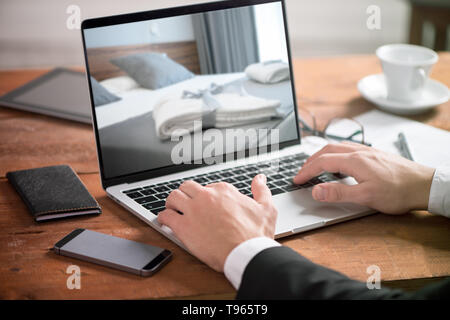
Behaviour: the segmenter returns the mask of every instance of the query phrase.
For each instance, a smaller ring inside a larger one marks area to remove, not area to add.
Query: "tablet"
[[[58,117],[86,123],[91,123],[91,107],[88,86],[86,77],[84,73],[61,68],[56,68],[48,73],[0,97],[0,105],[4,106]]]

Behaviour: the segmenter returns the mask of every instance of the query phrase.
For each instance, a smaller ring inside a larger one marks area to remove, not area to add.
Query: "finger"
[[[214,188],[218,186],[222,183],[227,183],[225,182],[215,182],[205,185],[206,188]]]
[[[301,184],[319,175],[324,171],[333,172],[337,172],[342,173],[348,175],[352,175],[353,170],[352,166],[349,161],[349,157],[350,153],[344,153],[342,154],[325,154],[308,163],[305,164],[294,178],[294,183]]]
[[[320,150],[309,157],[306,161],[306,163],[310,162],[314,160],[320,156],[324,154],[333,153],[347,153],[356,151],[361,150],[369,147],[363,146],[363,145],[351,142],[343,142],[341,143],[330,143],[325,146]]]
[[[312,195],[314,199],[318,201],[325,202],[337,203],[344,202],[362,204],[364,200],[366,193],[362,184],[351,185],[351,186],[339,183],[324,183],[315,186],[312,190]]]
[[[220,193],[220,190],[227,189],[233,189],[237,190],[237,188],[233,185],[230,183],[222,181],[218,181],[220,182],[214,182],[205,186],[205,188],[217,189]]]
[[[183,220],[182,222],[183,216],[171,209],[166,209],[162,211],[161,211],[158,216],[157,218],[158,222],[169,227],[174,232],[176,236],[177,235],[182,226]]]
[[[192,200],[190,197],[180,190],[173,190],[169,195],[166,200],[166,208],[185,213],[187,211],[189,211],[190,203]]]
[[[203,188],[201,185],[196,182],[191,180],[186,180],[188,181],[185,181],[180,185],[179,190],[180,190],[190,197],[193,198],[194,198],[197,193]]]
[[[351,141],[347,140],[343,140],[343,141],[339,143],[343,144],[352,145],[357,147],[361,150],[363,149],[372,148],[364,144]]]
[[[261,204],[265,206],[267,205],[271,205],[272,203],[272,195],[270,190],[267,186],[266,184],[267,180],[266,176],[262,174],[258,174],[258,175],[254,177],[252,181],[251,188],[254,200]]]

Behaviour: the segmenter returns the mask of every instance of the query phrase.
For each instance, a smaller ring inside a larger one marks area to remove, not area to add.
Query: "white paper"
[[[406,138],[415,162],[423,164],[435,168],[439,166],[450,166],[450,132],[445,130],[439,129],[419,122],[396,116],[377,110],[373,110],[354,118],[364,125],[366,140],[371,143],[374,147],[391,153],[400,154],[400,151],[395,144],[398,139],[398,133],[403,132]]]

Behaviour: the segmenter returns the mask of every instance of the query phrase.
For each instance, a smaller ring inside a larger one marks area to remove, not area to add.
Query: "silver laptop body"
[[[185,83],[187,88],[192,89],[192,84],[199,82],[198,88],[206,87],[205,79],[215,84],[221,81],[224,89],[239,87],[244,88],[247,94],[263,96],[270,93],[280,102],[280,108],[285,112],[279,118],[257,124],[249,123],[246,128],[259,125],[263,128],[277,128],[280,142],[277,148],[273,151],[209,165],[173,165],[165,160],[165,151],[170,143],[154,134],[157,116],[150,110],[140,114],[134,113],[135,100],[127,100],[141,93],[134,91],[118,95],[122,100],[95,106],[93,102],[93,89],[88,76],[93,119],[103,188],[111,198],[171,240],[184,247],[169,228],[158,223],[156,214],[137,201],[145,187],[159,185],[163,183],[251,164],[270,161],[303,153],[311,155],[325,145],[326,141],[317,137],[310,137],[300,142],[300,138],[285,13],[284,2],[279,0],[232,0],[86,20],[82,24],[83,42],[88,75],[99,80],[105,80],[105,75],[110,74],[109,81],[116,76],[105,68],[107,61],[96,62],[101,53],[109,58],[123,44],[123,55],[130,46],[127,41],[144,23],[143,30],[162,34],[159,23],[180,23],[178,30],[187,30],[186,23],[193,23],[188,35],[193,33],[201,61],[202,57],[202,31],[210,23],[208,33],[218,28],[211,23],[216,15],[222,15],[225,20],[231,16],[235,24],[241,18],[243,24],[253,20],[256,27],[263,29],[262,18],[266,25],[272,23],[270,18],[274,14],[273,23],[280,23],[280,38],[285,47],[278,53],[259,45],[264,38],[258,37],[259,60],[248,58],[248,62],[261,62],[263,56],[270,60],[270,55],[279,54],[289,66],[289,80],[271,84],[261,84],[249,78],[242,68],[215,72],[202,70],[200,75],[154,91],[145,91],[146,97],[151,97],[152,92],[158,94],[164,90],[171,92],[185,92],[179,88]],[[273,199],[278,212],[275,236],[279,238],[351,219],[372,213],[368,208],[351,204],[326,204],[313,200],[310,187],[274,195]],[[181,63],[180,57],[186,49],[186,41],[174,42],[181,47],[179,52],[168,49],[165,55]],[[151,48],[173,48],[174,44],[160,42]],[[347,184],[356,184],[355,179],[349,177],[335,181]],[[137,48],[148,44],[132,44],[134,52],[144,52]],[[127,112],[118,112],[122,106],[133,115],[127,116]],[[118,40],[119,34],[124,38],[122,43]],[[235,34],[236,41],[243,35]],[[111,66],[111,70],[117,72],[116,66]],[[286,103],[287,97],[292,100]],[[231,43],[224,47],[231,47]]]

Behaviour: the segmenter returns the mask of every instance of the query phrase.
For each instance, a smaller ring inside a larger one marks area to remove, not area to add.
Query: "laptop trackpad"
[[[311,192],[311,188],[308,189],[302,189],[291,192],[278,195],[274,197],[274,203],[278,211],[277,228],[277,233],[284,232],[287,230],[291,230],[314,224],[319,224],[328,222],[328,221],[350,216],[357,213],[368,210],[365,207],[351,204],[330,204],[317,201],[312,198]]]
[[[338,217],[351,211],[341,204],[337,204],[325,203],[314,200],[311,193],[311,188],[305,189],[298,190],[294,192],[288,193],[291,199],[295,203],[295,207],[299,209],[299,213],[305,215],[312,215],[322,217],[326,220]]]

